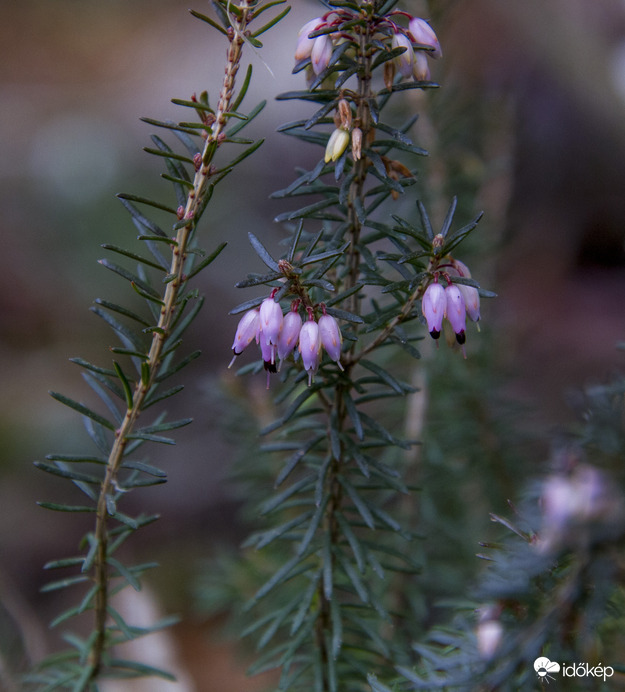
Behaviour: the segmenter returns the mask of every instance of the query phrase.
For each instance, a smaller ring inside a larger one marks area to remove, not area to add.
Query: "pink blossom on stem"
[[[439,41],[433,29],[424,19],[413,17],[409,22],[409,30],[413,38],[415,43],[433,48],[428,52],[431,57],[436,59],[442,57],[442,52]]]
[[[429,334],[435,339],[439,339],[442,327],[442,323],[445,313],[447,303],[447,299],[444,288],[437,282],[433,282],[427,288],[423,296],[422,303],[422,312],[427,322]]]
[[[292,309],[284,317],[282,328],[278,340],[277,351],[280,363],[292,352],[297,344],[302,324],[302,320],[297,310]]]
[[[417,81],[428,81],[430,78],[430,71],[427,59],[423,51],[415,51],[412,68],[412,74]]]
[[[270,344],[276,346],[278,343],[278,338],[283,322],[283,314],[279,303],[275,303],[274,296],[276,291],[274,290],[271,295],[262,302],[260,308],[260,321],[261,343],[264,341],[266,345]]]
[[[259,338],[260,318],[258,309],[254,308],[246,312],[241,319],[238,324],[233,343],[232,348],[234,354],[233,358],[228,367],[231,367],[237,357],[254,339],[258,342]]]
[[[466,314],[465,302],[462,294],[459,288],[456,284],[450,284],[445,288],[446,302],[446,316],[450,323],[456,335],[456,339],[459,344],[464,344],[465,340]]]
[[[295,60],[298,62],[311,56],[311,55],[316,38],[309,38],[310,33],[323,26],[323,20],[319,17],[311,20],[302,26],[298,33],[298,37],[295,52]]]
[[[336,363],[342,371],[343,367],[340,361],[341,353],[342,335],[338,324],[335,318],[325,313],[320,318],[318,323],[319,329],[319,336],[321,343],[332,360]]]
[[[318,369],[321,344],[319,333],[319,328],[311,314],[309,320],[304,323],[301,328],[299,338],[299,350],[301,354],[304,367],[309,374],[308,385],[312,383],[314,375]]]
[[[317,75],[321,74],[328,66],[332,53],[333,48],[331,38],[326,34],[322,34],[314,39],[314,42],[311,53],[311,62],[314,73]]]
[[[393,34],[391,45],[392,49],[403,47],[407,49],[404,52],[395,58],[395,63],[398,70],[403,77],[408,77],[412,75],[413,67],[413,61],[414,53],[410,39],[403,33],[399,32]]]

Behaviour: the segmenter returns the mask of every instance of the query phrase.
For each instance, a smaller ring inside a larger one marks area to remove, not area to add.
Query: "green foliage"
[[[171,674],[137,662],[118,659],[115,647],[172,623],[171,618],[148,628],[134,627],[114,608],[112,597],[123,588],[141,589],[141,576],[155,564],[126,565],[120,560],[119,549],[134,532],[156,520],[159,516],[129,515],[122,511],[128,493],[136,489],[166,483],[167,473],[147,462],[144,454],[147,443],[175,445],[170,433],[193,422],[191,418],[169,420],[165,411],[147,410],[181,391],[182,386],[171,381],[200,354],[182,349],[184,333],[199,313],[203,302],[191,280],[217,258],[226,244],[207,251],[200,244],[196,230],[218,184],[263,143],[237,136],[261,112],[264,102],[246,114],[240,110],[253,71],[249,68],[239,91],[234,86],[245,42],[260,43],[249,35],[248,23],[279,2],[260,5],[254,0],[235,5],[225,0],[214,2],[219,22],[192,12],[228,38],[229,50],[223,85],[215,108],[210,107],[207,93],[174,102],[190,110],[195,120],[176,123],[145,119],[152,126],[164,129],[174,140],[171,145],[155,134],[147,151],[166,165],[162,177],[172,185],[170,198],[162,202],[126,193],[118,197],[130,214],[138,240],[135,246],[102,245],[109,255],[99,263],[128,284],[131,301],[127,306],[98,298],[91,310],[111,328],[119,343],[111,348],[116,358],[106,367],[78,358],[72,359],[83,371],[83,377],[96,395],[96,404],[84,403],[54,391],[50,395],[80,415],[94,448],[79,454],[51,454],[35,465],[42,471],[72,483],[81,494],[74,503],[40,502],[42,507],[54,511],[94,515],[94,527],[84,537],[75,556],[49,562],[45,567],[62,575],[43,590],[80,589],[78,604],[61,613],[52,623],[54,627],[65,626],[69,620],[90,612],[93,618],[92,632],[83,639],[69,632],[63,635],[70,648],[43,660],[26,679],[26,686],[41,689],[95,690],[99,679],[143,677],[149,674],[172,680]],[[270,28],[286,14],[286,9],[255,32],[256,36]],[[159,223],[146,215],[145,209],[159,212]]]

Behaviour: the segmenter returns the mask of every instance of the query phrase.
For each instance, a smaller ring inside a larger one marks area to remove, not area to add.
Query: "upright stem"
[[[108,517],[107,500],[114,490],[129,436],[132,432],[142,409],[146,396],[155,382],[162,359],[164,345],[170,334],[173,320],[176,315],[180,291],[186,280],[183,271],[187,256],[188,245],[195,227],[202,200],[213,172],[212,161],[214,154],[220,143],[232,101],[236,76],[240,63],[241,55],[248,18],[249,0],[239,2],[240,15],[233,15],[233,27],[228,31],[229,45],[226,67],[214,123],[206,132],[206,139],[201,158],[198,162],[192,189],[189,193],[182,218],[189,221],[177,231],[173,248],[169,276],[175,277],[167,284],[158,321],[147,357],[142,364],[142,376],[135,386],[132,401],[116,434],[108,459],[105,476],[100,488],[96,512],[95,540],[98,546],[94,566],[94,578],[97,588],[95,596],[95,628],[96,636],[90,655],[91,674],[81,689],[86,689],[100,672],[106,645],[109,593]]]
[[[360,276],[360,263],[361,259],[359,245],[362,224],[357,211],[356,199],[360,202],[361,209],[364,204],[364,188],[369,163],[365,154],[354,163],[354,179],[350,187],[347,203],[348,211],[348,231],[350,243],[347,259],[348,272],[342,290],[348,290],[356,285]],[[368,22],[359,35],[358,59],[360,64],[356,100],[356,115],[355,122],[362,131],[365,148],[370,141],[371,121],[368,99],[371,95],[371,62],[367,47],[370,39],[370,26]],[[338,457],[331,452],[332,456],[326,476],[326,484],[329,490],[329,500],[326,510],[323,527],[331,546],[336,545],[339,537],[339,527],[336,514],[342,509],[343,489],[339,481],[343,452],[343,443]],[[320,610],[316,626],[316,642],[321,652],[324,673],[323,690],[330,690],[330,684],[327,678],[327,662],[333,654],[327,647],[328,638],[324,635],[329,631],[331,624],[330,604],[325,596],[323,582],[318,591]],[[330,426],[334,423],[340,432],[344,429],[346,414],[344,399],[344,384],[338,383],[335,389],[332,409],[327,412],[328,420],[328,439],[330,439]],[[360,300],[357,292],[350,297],[349,310],[355,314],[360,314]],[[353,356],[346,361],[346,381],[350,380]],[[334,565],[334,553],[330,552],[329,558]],[[351,354],[355,350],[352,345]]]

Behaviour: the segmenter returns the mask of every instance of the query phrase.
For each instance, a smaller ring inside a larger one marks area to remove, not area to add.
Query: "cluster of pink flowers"
[[[322,346],[331,358],[343,370],[340,362],[342,338],[339,326],[335,318],[327,313],[324,305],[320,304],[322,314],[316,322],[313,308],[307,308],[307,318],[304,322],[299,313],[300,300],[293,301],[290,310],[284,316],[280,304],[274,300],[277,289],[274,289],[268,298],[264,299],[259,308],[254,308],[246,312],[239,322],[232,347],[234,355],[229,367],[233,364],[237,356],[254,340],[259,345],[267,374],[268,388],[270,373],[279,370],[284,359],[294,352],[294,357],[300,354],[304,368],[308,373],[310,386],[320,363]]]
[[[454,259],[450,259],[450,263],[445,267],[444,277],[448,285],[444,288],[439,282],[439,272],[435,276],[434,281],[427,286],[422,299],[422,313],[426,320],[430,335],[435,339],[439,339],[444,318],[448,320],[456,336],[457,342],[462,345],[464,351],[466,320],[466,316],[474,322],[478,322],[480,318],[480,303],[478,290],[472,286],[452,282],[452,277],[470,278],[470,272],[464,263]]]
[[[440,44],[434,31],[425,20],[397,10],[384,20],[383,35],[391,35],[391,48],[405,47],[405,51],[395,59],[393,64],[403,77],[413,77],[418,80],[428,80],[430,75],[426,55],[432,58],[438,58],[442,56]],[[338,27],[346,18],[340,11],[332,11],[307,23],[299,30],[294,59],[299,62],[310,57],[310,69],[315,76],[319,75],[328,67],[335,44],[344,39],[339,31],[325,33],[311,38],[310,34],[316,31]],[[408,18],[408,28],[400,26],[389,18],[395,15],[402,15]],[[413,48],[413,44],[418,45],[417,49]]]

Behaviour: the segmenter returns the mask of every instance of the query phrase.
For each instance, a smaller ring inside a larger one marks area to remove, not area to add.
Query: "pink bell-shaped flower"
[[[260,320],[259,310],[255,308],[246,312],[240,320],[238,324],[233,343],[232,348],[234,355],[228,367],[232,366],[237,356],[255,339],[258,343],[259,338]]]
[[[309,374],[308,385],[312,383],[314,375],[318,369],[321,344],[318,325],[314,320],[311,313],[308,321],[304,322],[301,328],[299,336],[299,350],[301,354],[304,367]]]
[[[415,43],[433,48],[427,53],[433,58],[438,58],[442,57],[442,52],[439,41],[433,29],[424,19],[413,17],[409,22],[409,30],[413,38]]]
[[[446,316],[450,323],[456,335],[456,339],[459,344],[464,344],[465,340],[466,314],[466,310],[464,298],[459,288],[456,284],[450,284],[445,288],[446,302]]]
[[[336,363],[342,371],[343,367],[340,361],[341,353],[342,335],[338,323],[334,317],[325,313],[320,318],[318,323],[319,331],[319,336],[321,343],[332,360]]]
[[[422,312],[427,322],[429,334],[435,339],[439,339],[442,327],[442,322],[444,317],[447,304],[447,299],[445,289],[437,282],[433,282],[427,287],[422,300]]]
[[[408,77],[412,75],[413,67],[413,61],[414,53],[410,39],[404,34],[399,32],[393,34],[391,45],[392,49],[403,47],[407,49],[404,52],[395,58],[395,63],[398,70],[403,77]]]
[[[412,68],[412,74],[416,81],[428,81],[431,75],[427,58],[424,53],[424,51],[415,51]]]
[[[292,352],[297,345],[302,325],[302,320],[296,308],[288,312],[284,317],[282,328],[278,338],[277,351],[281,367],[282,361]]]
[[[332,54],[333,48],[331,38],[326,34],[322,34],[314,39],[314,42],[311,53],[311,64],[315,75],[321,74],[328,66]]]
[[[300,61],[311,56],[311,55],[316,38],[309,38],[309,34],[317,29],[322,27],[324,21],[319,17],[311,20],[302,26],[298,33],[298,37],[295,52],[295,58],[296,62]]]
[[[275,302],[274,297],[276,290],[274,290],[271,295],[262,302],[260,308],[260,322],[261,342],[265,342],[266,345],[272,345],[277,346],[279,334],[283,323],[283,314],[279,303]]]
[[[457,284],[462,294],[465,301],[466,312],[469,318],[474,322],[480,321],[480,299],[478,290],[475,287],[462,284]],[[462,262],[456,259],[452,259],[451,274],[466,278],[471,278],[471,273],[468,267]]]

